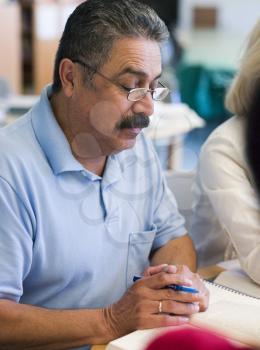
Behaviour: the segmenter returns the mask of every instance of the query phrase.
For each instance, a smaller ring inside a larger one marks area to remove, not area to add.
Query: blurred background
[[[158,103],[155,107],[155,112],[151,127],[145,132],[152,138],[161,160],[164,169],[181,169],[189,171],[196,168],[200,147],[212,130],[230,116],[224,106],[224,95],[237,69],[247,36],[260,15],[260,0],[141,0],[155,9],[167,25],[171,34],[169,41],[162,47],[163,61],[163,82],[170,87],[171,93],[166,103]],[[43,86],[52,81],[52,72],[57,45],[68,16],[81,1],[69,0],[24,0],[16,1],[0,0],[0,124],[5,125],[13,121],[30,108],[37,99]]]

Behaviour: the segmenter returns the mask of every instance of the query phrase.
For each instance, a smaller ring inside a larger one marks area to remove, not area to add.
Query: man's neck
[[[93,173],[99,176],[103,176],[104,171],[105,169],[107,157],[103,157],[92,159],[81,159],[74,155],[77,160],[84,166],[84,168]]]
[[[94,142],[91,137],[87,137],[88,133],[86,131],[84,132],[77,133],[77,126],[74,130],[73,119],[68,117],[68,111],[71,111],[70,107],[69,102],[62,94],[63,93],[59,93],[51,96],[50,101],[52,107],[53,113],[57,121],[68,141],[70,145],[72,152],[74,156],[87,170],[92,172],[100,176],[104,173],[106,162],[107,156],[100,154],[96,154],[99,152],[95,152],[95,149],[98,150],[98,147],[93,147]]]

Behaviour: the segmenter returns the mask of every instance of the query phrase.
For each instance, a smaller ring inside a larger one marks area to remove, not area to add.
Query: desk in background
[[[16,120],[21,116],[27,112],[38,100],[40,96],[34,95],[13,95],[8,99],[7,104],[7,109],[6,118],[4,121],[4,125],[10,124]]]
[[[188,105],[181,103],[172,104],[170,103],[156,102],[154,105],[154,113],[150,120],[150,126],[146,129],[144,129],[145,134],[152,140],[155,146],[164,146],[168,149],[166,169],[175,170],[180,168],[183,150],[183,140],[185,135],[192,130],[196,128],[201,128],[205,126],[205,121],[197,115],[198,114],[188,107]]]

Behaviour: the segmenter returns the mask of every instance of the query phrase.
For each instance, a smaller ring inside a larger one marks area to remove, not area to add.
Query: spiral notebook
[[[232,289],[234,289],[234,285],[237,292],[241,292],[244,294],[250,295],[260,299],[260,285],[257,284],[251,279],[249,277],[239,266],[237,266],[222,272],[217,277],[214,282],[218,284],[223,285]]]
[[[209,328],[219,332],[225,336],[230,338],[252,346],[260,346],[260,300],[259,298],[248,295],[233,288],[226,287],[216,283],[206,282],[207,287],[210,292],[210,304],[208,309],[206,312],[193,315],[191,321],[192,324]]]
[[[260,298],[250,296],[231,288],[214,283],[205,281],[206,285],[210,292],[210,302],[208,310],[205,312],[199,313],[192,316],[190,323],[195,326],[207,328],[216,331],[224,336],[251,346],[260,346]],[[144,330],[136,331],[125,336],[117,339],[109,343],[106,350],[143,350],[153,337],[163,331],[163,329],[153,329],[151,330]]]

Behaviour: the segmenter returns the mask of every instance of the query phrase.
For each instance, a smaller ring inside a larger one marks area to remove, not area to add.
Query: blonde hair
[[[258,20],[251,33],[249,39],[247,46],[242,58],[240,68],[231,85],[225,99],[225,104],[228,110],[233,113],[239,116],[246,116],[250,107],[256,89],[259,85],[260,79],[260,20]]]

